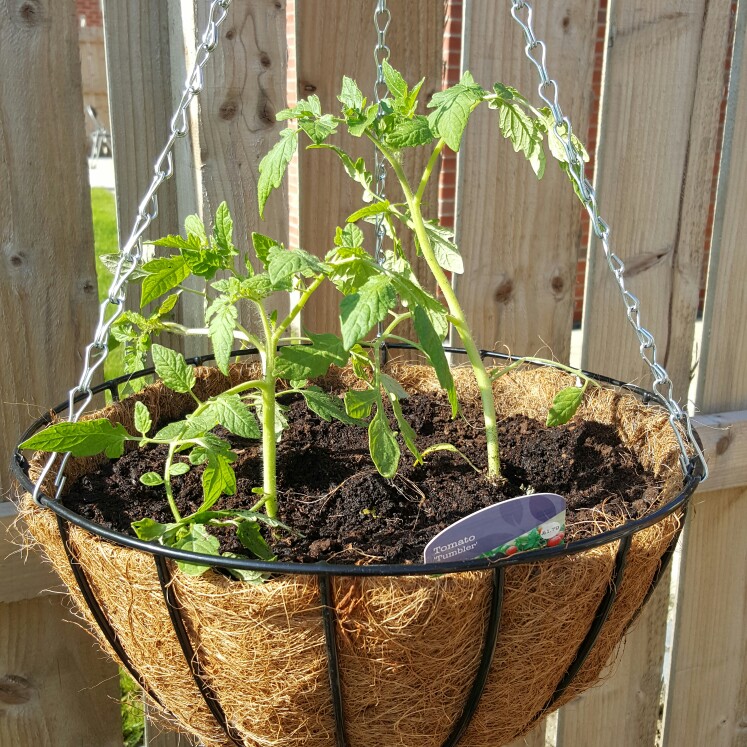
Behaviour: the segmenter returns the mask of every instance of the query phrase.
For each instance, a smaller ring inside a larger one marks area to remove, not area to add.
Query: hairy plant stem
[[[426,228],[421,209],[422,198],[428,181],[444,143],[443,139],[439,140],[430,159],[420,183],[417,194],[413,194],[410,185],[399,161],[379,140],[371,138],[391,165],[401,185],[410,213],[410,219],[424,258],[444,297],[452,317],[452,322],[459,335],[473,370],[480,391],[486,432],[488,467],[488,478],[498,480],[501,476],[496,415],[491,380],[470,330],[463,310],[446,274],[437,262]]]

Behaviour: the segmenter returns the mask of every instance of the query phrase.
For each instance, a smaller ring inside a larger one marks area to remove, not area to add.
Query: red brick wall
[[[81,25],[99,27],[103,26],[101,6],[101,0],[76,0],[78,17],[81,19]]]

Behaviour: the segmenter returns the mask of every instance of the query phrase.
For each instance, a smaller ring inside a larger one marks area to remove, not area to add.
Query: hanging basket
[[[198,555],[143,541],[97,526],[42,493],[39,506],[30,497],[42,462],[27,462],[17,450],[12,469],[26,493],[20,507],[34,541],[43,547],[103,647],[131,673],[170,720],[208,746],[369,747],[373,745],[498,747],[528,731],[539,719],[594,684],[665,569],[681,529],[687,501],[701,479],[700,462],[692,458],[683,479],[678,441],[660,397],[595,375],[608,386],[590,392],[578,415],[614,426],[621,439],[658,478],[662,489],[650,516],[619,526],[601,517],[598,534],[567,545],[502,558],[424,565],[341,565],[277,563]],[[553,368],[532,366],[499,378],[493,386],[499,419],[518,414],[541,418],[555,394],[573,378]],[[135,400],[142,400],[164,422],[183,416],[189,401],[158,383],[95,414],[131,427]],[[178,572],[174,559],[273,573],[271,580],[258,586],[231,580],[215,570],[196,578]],[[214,395],[257,372],[255,363],[235,365],[230,380],[214,368],[197,368],[199,397]],[[102,457],[69,460],[66,475],[72,492],[76,478],[96,467]],[[439,384],[419,368],[404,380],[411,391],[436,390]],[[460,397],[470,397],[471,377],[455,371]],[[51,422],[47,415],[34,423],[22,440]],[[116,394],[119,379],[97,388]],[[67,403],[53,411],[64,415]]]

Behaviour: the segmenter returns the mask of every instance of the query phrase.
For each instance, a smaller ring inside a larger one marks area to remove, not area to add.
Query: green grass
[[[112,280],[112,275],[99,259],[100,255],[115,253],[119,251],[115,202],[113,194],[107,189],[101,188],[92,188],[91,195],[98,290],[99,300],[103,301],[106,297]],[[104,365],[104,377],[108,379],[121,375],[124,371],[123,357],[120,348],[111,351]]]

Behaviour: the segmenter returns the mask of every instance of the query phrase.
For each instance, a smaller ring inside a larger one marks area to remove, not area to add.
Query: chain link
[[[213,0],[210,7],[208,21],[200,44],[197,49],[195,62],[186,80],[183,94],[170,123],[170,135],[165,146],[155,161],[153,178],[138,206],[134,225],[129,237],[121,250],[107,297],[100,305],[98,321],[93,340],[85,349],[83,370],[78,383],[69,393],[68,400],[69,422],[77,422],[92,400],[91,384],[96,373],[103,365],[109,353],[108,341],[110,330],[114,323],[123,312],[127,282],[143,257],[142,237],[158,214],[157,192],[162,184],[173,175],[173,149],[177,140],[186,136],[188,131],[188,109],[195,96],[202,90],[204,83],[203,70],[219,41],[219,27],[225,20],[232,0]],[[38,503],[41,487],[59,454],[52,454],[36,482],[33,497]],[[64,484],[64,474],[69,454],[64,454],[55,481],[57,499]]]
[[[607,263],[618,285],[626,310],[626,315],[638,339],[641,358],[648,367],[653,377],[653,390],[664,402],[681,451],[680,461],[684,472],[688,470],[689,456],[681,428],[685,431],[688,444],[694,451],[702,467],[702,481],[708,478],[708,468],[703,453],[695,437],[690,417],[674,398],[673,385],[666,370],[657,360],[657,350],[653,335],[640,325],[640,300],[626,288],[624,261],[610,249],[610,227],[599,215],[595,192],[592,185],[585,175],[585,167],[573,144],[573,134],[570,119],[563,114],[558,102],[558,84],[550,78],[546,68],[546,45],[536,38],[533,27],[533,17],[531,5],[523,0],[510,0],[512,16],[525,33],[525,54],[536,69],[539,76],[538,95],[549,107],[554,119],[553,132],[563,145],[569,166],[568,172],[575,185],[590,218],[592,229],[601,242]]]
[[[387,0],[377,0],[374,15],[374,25],[376,33],[376,44],[374,50],[374,59],[377,74],[374,89],[374,103],[378,104],[377,118],[381,118],[383,114],[382,100],[387,96],[387,88],[383,72],[383,62],[389,59],[390,49],[386,42],[386,34],[391,22],[391,13],[387,6]],[[374,165],[374,193],[379,199],[384,199],[387,173],[386,161],[376,148],[375,150]],[[385,229],[383,215],[379,213],[376,217],[375,226],[375,260],[380,263],[383,259],[383,243],[385,235]]]

